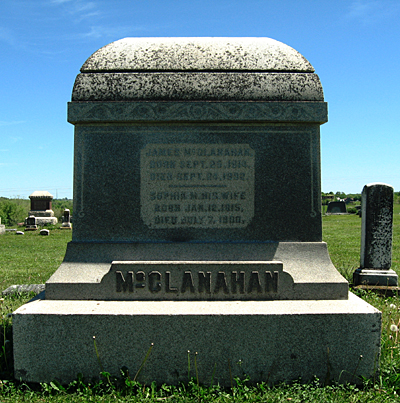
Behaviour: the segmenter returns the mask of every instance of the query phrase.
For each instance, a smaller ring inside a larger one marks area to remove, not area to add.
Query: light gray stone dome
[[[129,71],[265,71],[314,72],[312,65],[297,51],[285,44],[269,38],[124,38],[103,47],[90,56],[81,68],[81,72],[110,71],[124,72]]]
[[[323,90],[319,79],[310,63],[298,52],[287,45],[269,38],[125,38],[105,46],[97,51],[87,59],[75,81],[72,97],[72,101],[263,101],[323,101]]]

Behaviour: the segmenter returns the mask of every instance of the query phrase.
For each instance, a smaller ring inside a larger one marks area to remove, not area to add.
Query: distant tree
[[[28,214],[29,208],[29,201],[21,199],[8,199],[2,198],[0,201],[0,215],[2,219],[2,224],[9,226],[11,226],[24,221]]]
[[[346,194],[343,192],[339,191],[335,193],[335,198],[337,199],[341,198],[339,199],[343,199],[346,198]]]
[[[70,210],[70,214],[72,217],[73,213],[73,201],[74,200],[65,198],[63,199],[53,199],[52,204],[52,210],[54,211],[54,215],[60,220],[63,215],[65,209],[69,209]]]

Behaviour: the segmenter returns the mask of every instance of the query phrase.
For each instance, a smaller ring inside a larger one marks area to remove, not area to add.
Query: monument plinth
[[[31,208],[29,212],[29,216],[26,220],[25,224],[31,227],[36,225],[42,226],[49,225],[53,225],[57,224],[58,220],[54,215],[54,211],[52,209],[52,205],[53,195],[46,191],[34,191],[29,197],[31,201]],[[33,223],[30,223],[29,220],[30,216],[36,217]],[[27,229],[33,229],[29,228]]]
[[[346,373],[371,377],[379,354],[380,312],[348,292],[348,283],[336,270],[322,241],[319,126],[328,119],[320,81],[309,61],[291,47],[267,38],[126,38],[101,48],[86,61],[76,79],[67,118],[75,127],[74,192],[74,233],[61,266],[46,284],[45,297],[15,311],[15,376],[37,383],[55,378],[66,383],[80,372],[89,377],[99,375],[91,337],[95,335],[104,367],[115,375],[123,365],[134,371],[151,342],[155,345],[139,380],[144,382],[177,383],[187,380],[187,351],[198,351],[200,382],[207,382],[215,367],[215,382],[230,386],[231,377],[246,373],[253,382],[326,377],[328,348],[330,352],[332,378],[346,381]],[[52,356],[53,347],[69,356],[62,362]],[[44,365],[31,359],[36,355],[53,357]],[[30,324],[46,323],[45,335]],[[23,336],[28,331],[35,347],[29,347]],[[228,363],[246,362],[243,368]],[[94,225],[100,218],[105,225]]]

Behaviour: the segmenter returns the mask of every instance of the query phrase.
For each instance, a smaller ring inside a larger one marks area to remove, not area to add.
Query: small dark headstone
[[[65,208],[62,220],[62,227],[61,225],[60,229],[72,229],[71,223],[70,220],[70,210]]]
[[[26,220],[26,226],[25,230],[28,231],[34,231],[38,229],[37,225],[36,224],[36,217],[32,215],[30,215]]]
[[[360,268],[355,271],[354,276],[354,281],[355,285],[362,285],[397,286],[398,282],[398,275],[391,269],[392,241],[393,211],[393,187],[389,185],[381,183],[373,183],[368,185],[364,186],[362,193],[362,219],[361,242],[361,251]]]
[[[346,204],[344,201],[333,201],[335,202],[330,202],[328,203],[327,214],[343,214],[347,213]]]

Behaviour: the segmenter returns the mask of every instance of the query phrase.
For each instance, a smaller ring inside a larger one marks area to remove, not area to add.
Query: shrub
[[[28,214],[29,208],[29,201],[21,199],[4,199],[6,198],[0,200],[0,216],[2,220],[2,224],[9,226],[11,226],[24,221]]]

